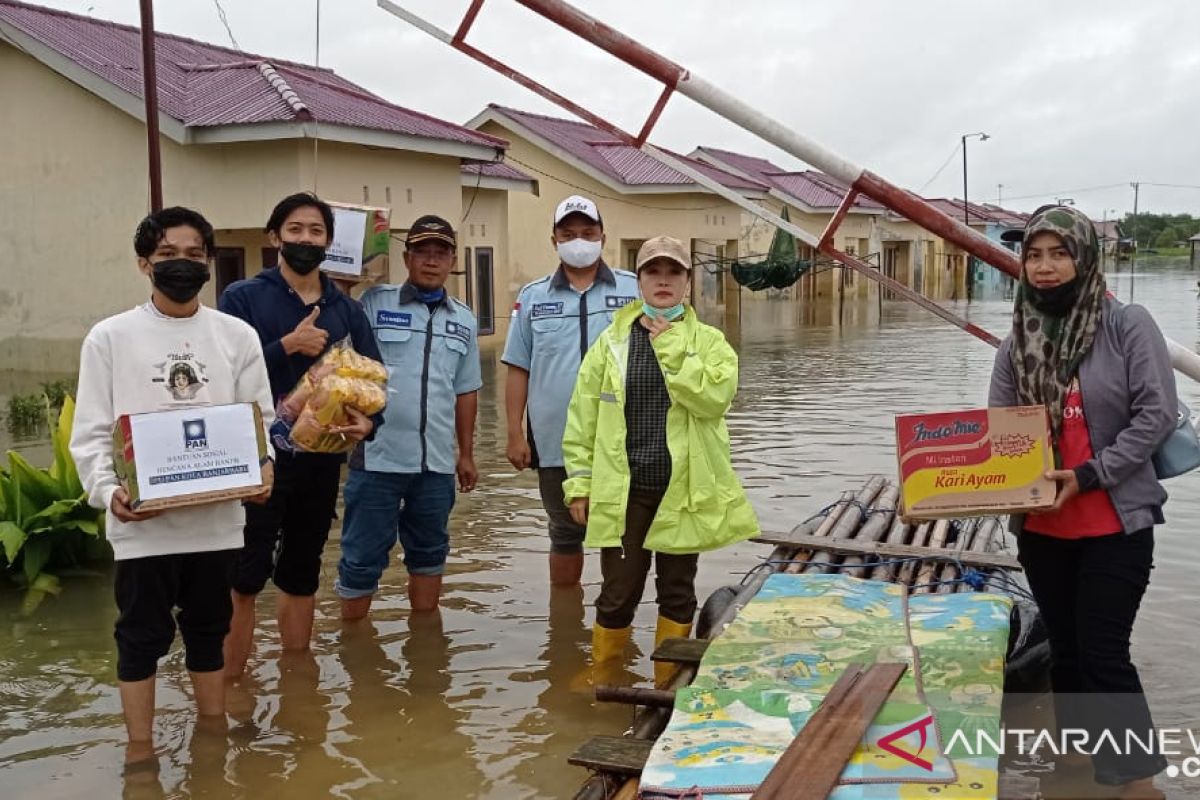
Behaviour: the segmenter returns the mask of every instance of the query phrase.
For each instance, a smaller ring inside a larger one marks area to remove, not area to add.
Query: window
[[[475,289],[477,302],[476,309],[480,335],[494,334],[495,329],[493,285],[493,248],[475,248]]]
[[[273,247],[263,247],[261,250],[261,259],[262,269],[265,270],[278,266],[278,249]]]
[[[217,247],[215,257],[216,294],[217,299],[229,285],[245,277],[245,248]]]

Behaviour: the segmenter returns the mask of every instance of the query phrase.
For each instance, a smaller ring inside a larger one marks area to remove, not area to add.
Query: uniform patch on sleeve
[[[534,304],[531,311],[531,316],[535,319],[540,317],[553,316],[558,316],[562,314],[564,305],[563,302],[549,302]]]
[[[377,328],[406,329],[410,329],[412,324],[412,315],[408,312],[401,312],[381,309],[376,311],[376,317],[375,324]]]

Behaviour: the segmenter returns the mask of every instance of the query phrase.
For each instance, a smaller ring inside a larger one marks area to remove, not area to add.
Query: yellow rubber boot
[[[593,627],[591,681],[592,686],[607,684],[620,685],[625,677],[625,654],[631,640],[632,628],[609,629],[596,624]]]
[[[655,649],[665,640],[671,638],[689,638],[692,628],[692,623],[679,623],[662,616],[658,616],[655,638]],[[678,663],[663,661],[654,661],[654,671],[655,685],[659,688],[663,688],[670,682],[678,668]]]

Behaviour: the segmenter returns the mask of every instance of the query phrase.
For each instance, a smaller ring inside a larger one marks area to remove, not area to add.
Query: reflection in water
[[[485,782],[469,755],[473,744],[460,728],[465,715],[461,700],[452,696],[451,639],[445,631],[440,612],[409,615],[406,634],[382,635],[371,620],[345,626],[341,659],[347,682],[344,707],[346,740],[336,747],[341,754],[366,769],[371,796],[404,796],[415,788],[443,786],[448,779],[455,785],[479,786]]]
[[[586,777],[564,759],[591,734],[620,734],[631,720],[629,708],[598,705],[570,685],[587,663],[599,565],[589,559],[583,592],[551,592],[545,581],[547,543],[534,475],[514,475],[503,457],[503,406],[497,342],[485,346],[477,451],[481,488],[459,499],[451,523],[452,546],[440,617],[414,617],[407,610],[405,573],[398,560],[385,572],[371,621],[343,627],[331,588],[338,549],[336,534],[327,551],[312,654],[282,657],[273,620],[265,619],[251,674],[230,693],[231,728],[226,735],[197,732],[181,650],[177,649],[161,664],[156,731],[160,768],[152,777],[122,775],[123,733],[113,665],[111,578],[73,578],[29,620],[19,618],[20,591],[0,590],[0,794],[3,798],[180,797],[402,798],[424,795],[451,798],[562,798]],[[931,408],[978,405],[984,399],[994,351],[918,310],[899,303],[850,305],[840,326],[826,310],[800,311],[788,303],[754,299],[744,302],[741,327],[722,325],[741,354],[741,390],[729,419],[734,461],[765,529],[786,530],[869,472],[893,473],[892,415]],[[1159,725],[1200,728],[1200,688],[1194,680],[1194,609],[1200,602],[1193,532],[1200,523],[1200,472],[1169,481],[1168,523],[1157,538],[1156,569],[1134,636],[1135,654]],[[1196,343],[1200,324],[1193,272],[1180,270],[1137,275],[1137,299],[1149,306],[1170,337]],[[745,543],[701,557],[696,591],[701,598],[752,567],[768,548]],[[1009,304],[957,304],[954,310],[995,334],[1006,331]],[[641,653],[631,667],[647,679],[655,612],[651,597],[633,623]],[[1200,385],[1183,381],[1180,396],[1200,410]],[[1109,277],[1125,299],[1129,280]]]

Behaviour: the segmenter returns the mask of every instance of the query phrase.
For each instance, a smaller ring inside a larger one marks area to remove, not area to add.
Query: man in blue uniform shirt
[[[456,260],[456,238],[449,223],[431,214],[414,222],[406,237],[404,259],[409,278],[404,284],[374,287],[363,293],[362,302],[389,373],[386,423],[372,441],[363,443],[353,454],[344,493],[346,510],[336,591],[342,599],[342,619],[351,620],[365,617],[392,548],[399,539],[408,573],[408,594],[412,611],[436,611],[449,544],[448,521],[455,497],[455,475],[462,492],[473,491],[477,478],[473,446],[478,390],[482,384],[476,320],[469,307],[450,297],[443,287]]]
[[[542,502],[549,517],[550,552],[549,559],[550,580],[553,585],[578,585],[582,573],[584,528],[574,522],[564,504],[562,483],[566,478],[561,447],[567,410],[583,355],[609,323],[615,311],[638,298],[637,278],[633,273],[609,268],[601,259],[605,238],[602,219],[593,200],[573,195],[559,204],[553,217],[551,242],[561,260],[557,271],[522,288],[515,304],[502,360],[508,367],[506,385],[507,457],[516,469],[537,468]],[[528,431],[522,426],[527,411]]]

